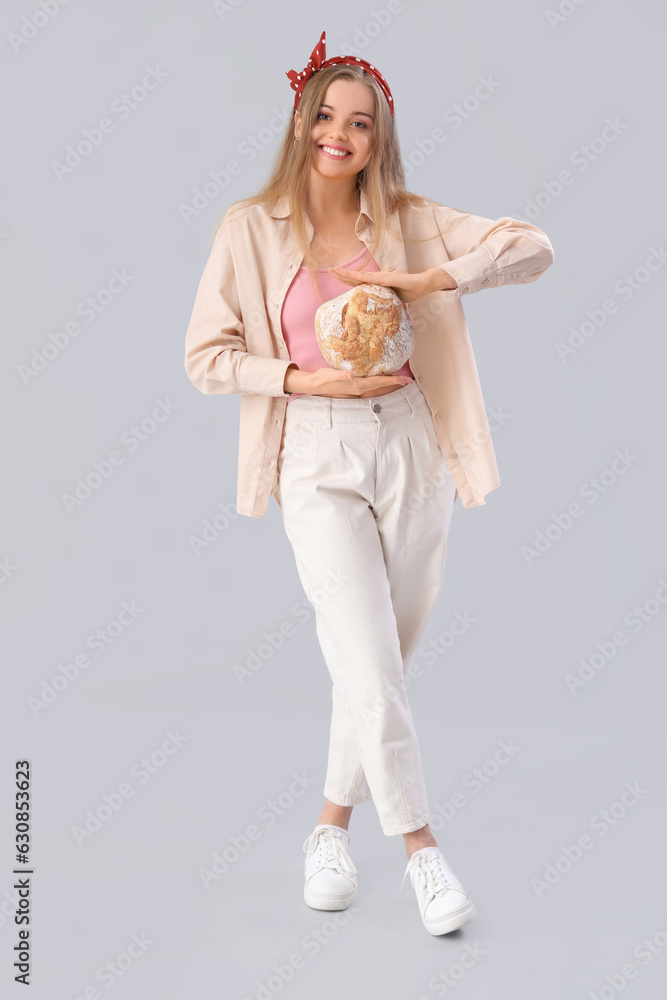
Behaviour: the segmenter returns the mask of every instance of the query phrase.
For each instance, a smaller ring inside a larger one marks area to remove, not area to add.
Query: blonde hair
[[[406,190],[404,169],[394,119],[384,93],[374,77],[358,65],[338,64],[316,72],[308,81],[302,93],[299,109],[303,122],[303,136],[309,136],[317,120],[317,114],[332,81],[343,79],[362,82],[372,91],[374,102],[374,123],[369,162],[356,176],[355,195],[364,190],[374,222],[370,256],[374,256],[387,226],[389,217],[397,210],[416,204],[425,204],[423,198]],[[286,196],[290,207],[290,219],[297,242],[305,259],[309,250],[306,224],[308,195],[312,158],[312,146],[308,141],[294,143],[294,124],[295,114],[294,110],[280,148],[277,152],[269,178],[257,194],[229,205],[229,212],[256,204],[272,205],[279,197]],[[315,268],[308,268],[320,299],[321,295]],[[219,218],[209,243],[213,241],[224,216]],[[437,231],[428,240],[440,235]]]

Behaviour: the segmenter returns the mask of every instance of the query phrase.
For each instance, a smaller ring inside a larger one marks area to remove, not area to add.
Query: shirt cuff
[[[240,368],[239,383],[241,392],[274,396],[288,397],[291,393],[285,392],[284,387],[285,372],[292,362],[290,359],[279,359],[249,354],[245,354]]]
[[[444,270],[457,282],[459,295],[476,292],[483,288],[495,287],[497,283],[497,273],[495,264],[489,252],[483,246],[478,249],[442,264],[438,265]]]

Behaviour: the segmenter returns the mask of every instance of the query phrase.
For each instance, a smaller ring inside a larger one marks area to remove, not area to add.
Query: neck
[[[315,173],[311,178],[309,193],[309,213],[312,219],[322,223],[333,222],[344,216],[357,216],[359,212],[359,197],[355,190],[356,179],[347,177],[339,180],[332,180]]]

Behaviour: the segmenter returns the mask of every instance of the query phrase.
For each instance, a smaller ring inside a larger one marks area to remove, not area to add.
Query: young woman
[[[383,75],[370,63],[355,57],[326,58],[324,31],[304,71],[287,73],[296,96],[293,116],[269,179],[259,194],[230,206],[217,227],[186,335],[186,375],[203,394],[241,393],[237,511],[248,516],[264,517],[270,495],[278,502],[304,590],[315,608],[317,637],[333,683],[329,754],[322,811],[306,843],[304,899],[312,907],[331,911],[349,906],[357,890],[356,869],[348,852],[350,818],[354,805],[373,799],[384,834],[404,836],[410,874],[424,927],[432,934],[449,933],[475,917],[475,907],[432,835],[418,740],[406,693],[406,675],[441,588],[448,532],[457,495],[465,508],[485,504],[485,495],[500,485],[480,384],[460,298],[481,289],[534,281],[555,259],[551,242],[537,226],[504,217],[496,221],[467,213],[406,191],[391,93]],[[313,325],[317,306],[363,282],[392,287],[405,304],[416,334],[413,353],[397,372],[365,378],[331,367],[320,352]]]

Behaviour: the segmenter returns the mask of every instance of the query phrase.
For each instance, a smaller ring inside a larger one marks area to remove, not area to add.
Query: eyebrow
[[[359,111],[351,112],[351,116],[364,116],[369,118],[374,122],[374,117],[367,113]],[[333,107],[327,104],[321,104],[319,108],[327,108],[331,110],[335,110]]]

